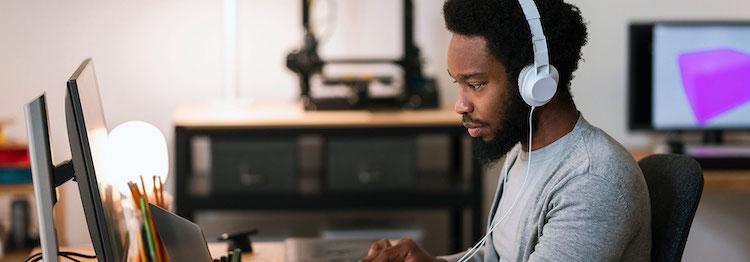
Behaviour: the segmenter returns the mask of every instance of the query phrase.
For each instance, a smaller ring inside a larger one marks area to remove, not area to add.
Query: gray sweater
[[[545,171],[548,175],[541,184],[525,190],[531,190],[533,201],[519,203],[513,212],[523,212],[518,243],[518,261],[648,261],[650,257],[651,240],[650,205],[647,187],[641,171],[631,155],[617,142],[601,130],[591,125],[581,116],[562,148],[566,148]],[[487,242],[471,261],[499,261],[491,238],[487,237]],[[493,219],[503,188],[499,182],[489,217]],[[507,173],[510,160],[515,159],[521,148],[517,145],[506,157],[503,174]],[[456,262],[463,253],[440,258]]]

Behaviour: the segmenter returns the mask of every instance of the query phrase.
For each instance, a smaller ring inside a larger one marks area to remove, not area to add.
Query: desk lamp
[[[106,176],[115,187],[124,195],[130,195],[130,191],[127,185],[129,181],[140,181],[140,176],[143,176],[145,183],[147,189],[153,188],[153,180],[149,178],[155,175],[160,177],[162,182],[167,180],[169,164],[167,147],[165,139],[160,130],[151,124],[141,121],[131,121],[122,124],[116,127],[109,133],[107,146],[106,163],[108,171]]]

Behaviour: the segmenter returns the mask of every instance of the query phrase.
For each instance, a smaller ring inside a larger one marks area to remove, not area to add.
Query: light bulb
[[[148,123],[141,121],[130,121],[117,126],[111,130],[108,137],[107,151],[106,155],[107,179],[123,194],[130,196],[131,194],[126,182],[134,182],[138,184],[140,189],[140,176],[142,176],[148,194],[151,195],[153,186],[153,176],[159,176],[162,182],[166,182],[169,167],[167,146],[164,136],[159,129]]]

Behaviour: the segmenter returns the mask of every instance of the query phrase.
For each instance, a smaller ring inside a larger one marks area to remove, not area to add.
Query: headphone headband
[[[543,72],[548,73],[550,72],[549,65],[549,56],[547,42],[543,30],[541,22],[540,15],[534,0],[519,0],[519,4],[520,4],[529,26],[532,36],[532,42],[534,54],[534,65],[535,73]]]

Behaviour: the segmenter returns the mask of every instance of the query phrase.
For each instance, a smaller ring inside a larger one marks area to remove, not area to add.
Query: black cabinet
[[[448,227],[453,251],[464,250],[464,222],[467,216],[471,224],[469,234],[472,242],[481,238],[481,205],[482,201],[481,166],[468,155],[471,151],[465,129],[457,121],[448,123],[408,123],[359,125],[260,125],[184,124],[177,123],[175,128],[176,182],[175,206],[177,214],[192,220],[196,212],[204,210],[221,211],[251,210],[255,211],[396,210],[433,209],[449,211],[450,217]],[[436,146],[430,140],[444,141]]]

